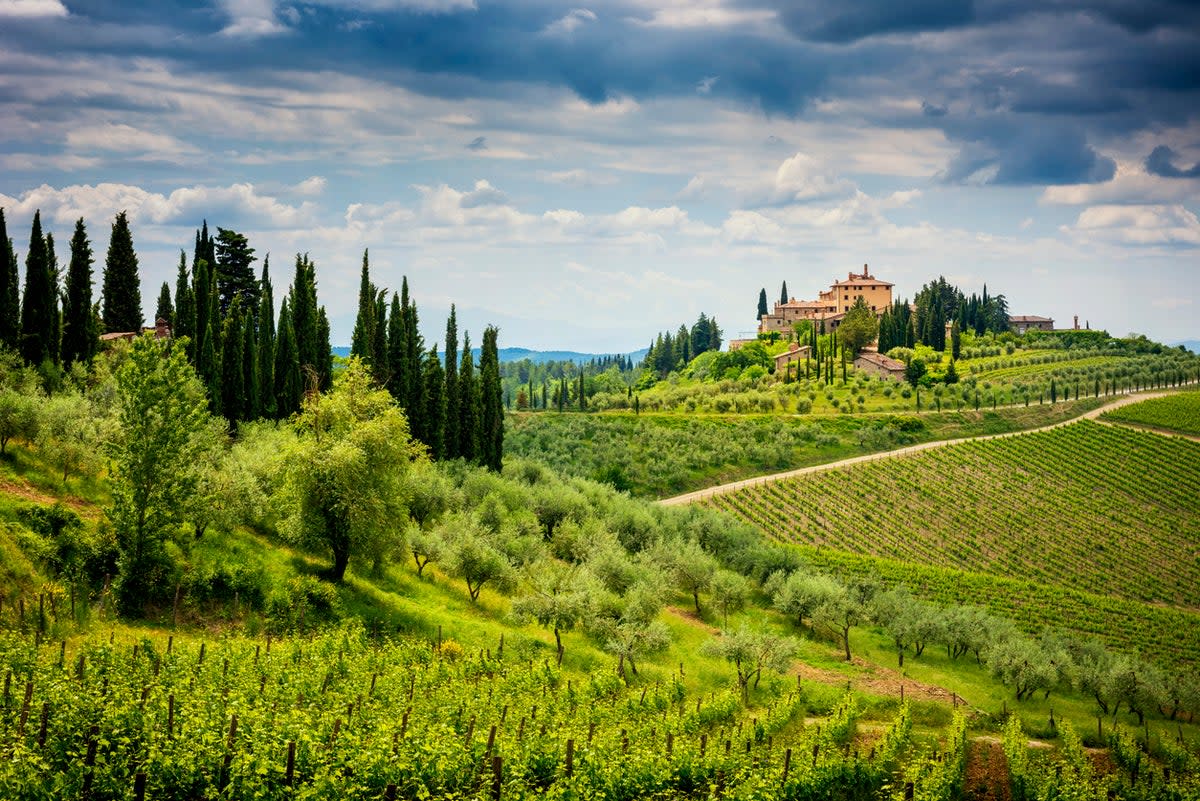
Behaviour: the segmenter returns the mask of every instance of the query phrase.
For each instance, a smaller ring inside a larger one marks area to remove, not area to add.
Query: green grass
[[[584,477],[617,476],[635,496],[664,497],[748,477],[834,461],[862,454],[885,451],[913,443],[1021,431],[1071,419],[1101,405],[1102,399],[1088,398],[1063,403],[983,409],[896,415],[889,414],[784,416],[776,415],[692,415],[616,412],[597,414],[521,413],[510,415],[504,444],[507,455],[542,461],[558,472]]]
[[[1102,418],[1110,421],[1135,424],[1177,432],[1200,437],[1200,392],[1189,391],[1158,398],[1154,398],[1112,410],[1103,414]]]

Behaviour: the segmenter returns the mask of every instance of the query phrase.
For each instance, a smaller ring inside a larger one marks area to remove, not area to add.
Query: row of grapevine
[[[1194,559],[1194,532],[1200,517],[1200,444],[1086,421],[1039,433],[960,444],[749,487],[706,499],[705,504],[732,512],[778,539],[902,560],[1021,578],[1132,599],[1191,607],[1200,606],[1200,563]]]
[[[1200,435],[1200,392],[1185,392],[1158,398],[1154,398],[1107,412],[1103,415],[1104,419],[1120,422],[1126,422],[1164,428],[1192,435]]]
[[[502,647],[468,656],[453,642],[434,645],[413,639],[374,644],[357,628],[345,628],[310,639],[257,642],[238,637],[185,646],[161,637],[126,644],[94,640],[45,644],[11,633],[0,637],[0,668],[6,676],[0,719],[6,758],[0,762],[0,798],[13,799],[78,797],[180,799],[207,797],[276,798],[682,798],[713,793],[731,798],[871,798],[895,776],[911,724],[905,707],[869,755],[850,751],[859,709],[849,696],[821,722],[805,726],[799,694],[788,694],[762,709],[746,710],[735,691],[690,699],[680,678],[629,689],[610,673],[571,678],[550,665],[505,659]]]

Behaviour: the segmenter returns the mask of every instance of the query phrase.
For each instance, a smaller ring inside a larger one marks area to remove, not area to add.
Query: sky
[[[0,0],[0,201],[22,261],[35,208],[64,253],[76,218],[84,217],[97,254],[97,285],[113,216],[127,210],[140,263],[147,316],[202,221],[243,232],[260,257],[269,254],[278,299],[300,251],[311,256],[336,345],[349,343],[364,249],[376,284],[396,291],[406,275],[430,343],[439,339],[451,302],[477,344],[484,324],[499,325],[501,345],[616,353],[646,346],[656,332],[714,314],[729,338],[754,329],[758,289],[807,298],[865,264],[906,298],[940,274],[967,290],[1006,294],[1011,311],[1171,342],[1200,336],[1200,5],[1190,0],[632,0],[248,0],[125,2],[119,0]]]

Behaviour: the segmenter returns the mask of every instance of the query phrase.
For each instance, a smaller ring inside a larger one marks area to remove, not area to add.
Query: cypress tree
[[[240,297],[235,297],[222,324],[221,375],[221,409],[226,419],[235,424],[239,421],[245,419],[245,387],[243,345],[244,339]]]
[[[257,359],[258,374],[256,379],[259,408],[259,415],[268,419],[275,419],[276,415],[274,377],[274,359],[276,338],[273,299],[273,288],[269,275],[269,255],[264,259],[260,285],[260,304],[257,316],[258,326]]]
[[[69,367],[77,361],[89,363],[96,353],[98,344],[92,317],[92,273],[93,255],[87,235],[84,221],[81,217],[76,223],[70,246],[71,255],[65,282],[65,292],[61,354],[64,367]]]
[[[257,420],[261,415],[261,405],[258,360],[258,345],[255,326],[255,315],[248,310],[244,315],[243,326],[242,354],[244,399],[243,420]]]
[[[373,365],[374,359],[373,345],[376,321],[375,306],[375,286],[370,282],[369,271],[368,251],[364,250],[362,259],[358,305],[358,311],[352,335],[351,355],[358,357],[369,365]]]
[[[46,243],[46,259],[50,282],[50,296],[51,312],[49,324],[49,345],[50,357],[56,365],[61,363],[61,354],[62,316],[59,304],[61,285],[60,281],[61,277],[52,233],[47,232],[45,237]]]
[[[480,415],[480,388],[475,376],[474,360],[470,344],[469,334],[464,332],[462,352],[458,375],[459,439],[459,456],[470,462],[478,462],[481,444]]]
[[[458,376],[458,337],[455,305],[452,304],[447,324],[444,344],[445,350],[445,390],[444,394],[446,407],[445,420],[445,458],[450,459],[459,457],[459,426],[460,422]]]
[[[29,249],[26,259],[25,285],[21,309],[21,330],[20,353],[27,363],[37,366],[50,357],[51,339],[53,332],[53,326],[50,319],[54,309],[47,256],[46,242],[43,236],[39,210],[33,219]]]
[[[290,294],[290,304],[292,328],[302,376],[309,370],[318,371],[320,367],[318,359],[319,353],[317,316],[315,286],[315,267],[306,255],[297,254],[295,274]],[[305,378],[305,388],[309,379]]]
[[[319,387],[321,392],[328,392],[332,386],[332,354],[330,325],[326,313],[325,307],[321,306],[318,311],[317,332],[317,343],[318,347],[317,360],[317,367],[319,379]]]
[[[103,319],[107,332],[141,332],[143,317],[137,256],[134,250],[126,213],[122,211],[117,215],[112,227],[103,277]]]
[[[281,305],[274,358],[274,390],[276,413],[277,418],[287,418],[299,410],[303,393],[298,353],[288,299],[285,297]]]
[[[7,230],[4,210],[0,207],[0,344],[16,351],[20,340],[20,320],[21,314],[19,296],[19,277],[16,258]]]
[[[210,295],[211,281],[209,275],[209,263],[201,257],[197,262],[193,271],[193,286],[191,294],[194,299],[195,312],[194,345],[195,365],[197,373],[204,384],[210,387],[215,367],[215,344],[211,341],[213,329],[210,318],[212,306]]]
[[[407,280],[405,276],[402,283],[401,303],[405,318],[406,354],[408,370],[407,391],[407,407],[412,415],[413,410],[423,410],[423,384],[421,376],[421,365],[424,348],[423,341],[419,331],[419,316],[415,301],[407,300],[408,296]]]
[[[208,392],[210,414],[220,415],[222,411],[221,367],[220,352],[217,348],[216,341],[217,337],[214,328],[214,324],[211,319],[207,324],[205,334],[203,338],[203,348],[200,353],[199,362],[206,366],[207,372],[202,373],[197,371]]]
[[[763,316],[769,314],[767,299],[765,288],[761,288],[758,300],[757,311],[757,318],[760,322]]]
[[[195,364],[196,315],[195,300],[190,284],[190,279],[186,263],[185,254],[181,248],[177,276],[174,304],[175,316],[172,327],[173,336],[177,338],[188,337],[187,353],[191,362]]]
[[[782,304],[786,304],[789,300],[786,281],[783,281],[781,289],[780,302]]]
[[[424,403],[424,442],[429,447],[432,458],[438,460],[445,459],[445,423],[446,407],[444,394],[445,388],[445,379],[443,367],[439,358],[436,344],[429,351],[423,363]]]
[[[389,367],[387,302],[386,290],[376,290],[376,296],[374,302],[375,321],[372,339],[372,359],[376,383],[382,386],[386,385],[390,372]]]
[[[169,284],[164,281],[162,285],[156,307],[155,320],[156,326],[158,318],[166,321],[167,325],[174,329],[174,318],[175,316]]]
[[[388,390],[403,408],[407,398],[406,391],[408,375],[407,358],[407,335],[405,329],[405,320],[398,293],[393,292],[390,308],[387,333],[389,370],[387,385]]]
[[[484,332],[480,363],[480,452],[482,464],[491,470],[498,472],[502,469],[504,412],[497,343],[498,329],[489,325]]]

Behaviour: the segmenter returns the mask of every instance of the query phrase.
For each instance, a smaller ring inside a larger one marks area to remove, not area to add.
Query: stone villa
[[[759,323],[758,333],[790,333],[795,322],[804,321],[823,322],[827,331],[835,330],[847,312],[855,303],[858,297],[862,296],[869,307],[879,315],[892,305],[892,290],[894,285],[871,275],[865,263],[861,273],[850,272],[847,279],[833,282],[828,291],[820,291],[817,300],[797,300],[793,298],[786,303],[775,303],[773,312],[762,317]]]

